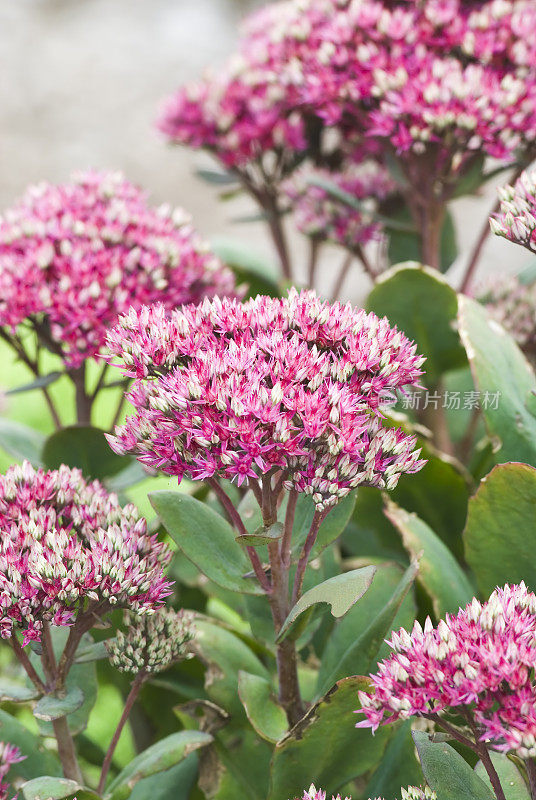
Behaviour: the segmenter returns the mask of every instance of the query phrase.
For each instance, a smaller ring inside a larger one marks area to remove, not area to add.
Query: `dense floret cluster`
[[[285,486],[312,495],[318,511],[331,506],[360,484],[394,488],[402,473],[418,471],[422,465],[413,436],[384,426],[381,407],[391,393],[419,380],[423,359],[415,353],[416,346],[384,320],[348,305],[323,303],[314,293],[291,290],[284,300],[260,296],[246,302],[216,299],[197,306],[184,307],[168,317],[160,306],[125,315],[107,340],[112,354],[122,357],[126,373],[136,378],[128,397],[136,410],[109,440],[115,452],[135,454],[141,462],[172,475],[200,480],[216,476],[241,483],[271,471],[284,470]]]
[[[498,235],[523,246],[532,252],[536,252],[536,168],[529,168],[522,173],[513,186],[507,185],[499,189],[500,201],[500,213],[490,219],[490,224],[493,232]]]
[[[21,466],[12,466],[0,479],[0,525],[2,532],[0,547],[0,636],[11,637],[17,627],[23,630],[25,642],[40,639],[43,620],[58,626],[72,624],[79,612],[91,610],[96,615],[106,613],[112,606],[127,607],[139,613],[151,612],[158,608],[169,591],[170,585],[162,572],[170,558],[170,549],[147,532],[147,524],[132,505],[121,507],[116,496],[107,492],[98,481],[87,483],[79,470],[63,466],[53,471],[36,470],[27,461]]]
[[[17,747],[10,743],[0,742],[0,800],[8,800],[12,795],[11,787],[5,779],[12,765],[18,763],[26,758]],[[11,799],[16,800],[16,797]]]
[[[130,613],[125,614],[126,632],[118,631],[115,638],[106,643],[110,663],[121,671],[135,674],[142,673],[155,673],[163,671],[172,664],[185,656],[187,643],[196,635],[192,615],[182,611],[177,612],[163,608],[150,615],[134,615]]]
[[[173,210],[168,207],[150,208],[144,193],[116,172],[85,172],[73,175],[71,182],[59,185],[41,184],[30,188],[19,203],[0,217],[0,324],[12,330],[24,321],[34,326],[46,346],[60,354],[69,368],[76,368],[87,358],[100,352],[108,330],[129,307],[160,302],[171,308],[183,303],[198,302],[206,296],[223,295],[233,292],[233,276],[208,249],[193,230],[188,216],[181,210]]]
[[[448,709],[471,713],[483,738],[497,749],[506,752],[515,751],[521,758],[533,758],[536,754],[536,596],[522,584],[495,590],[487,602],[481,604],[476,598],[455,616],[448,615],[434,628],[428,618],[423,629],[417,621],[411,633],[403,629],[391,636],[392,655],[381,663],[377,673],[372,676],[372,691],[359,693],[365,719],[357,725],[375,730],[380,724],[417,715],[433,718]]]

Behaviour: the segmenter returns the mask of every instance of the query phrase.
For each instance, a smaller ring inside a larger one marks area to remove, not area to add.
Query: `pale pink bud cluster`
[[[396,185],[385,168],[370,159],[360,163],[347,163],[336,173],[321,168],[303,167],[284,183],[282,188],[290,200],[295,224],[302,233],[319,241],[327,240],[351,250],[381,236],[382,228],[376,217],[379,204],[396,191]],[[342,191],[359,204],[358,209],[339,199],[326,189],[327,184]]]
[[[523,172],[513,186],[507,185],[499,189],[500,203],[500,213],[489,219],[492,232],[524,247],[536,253],[536,167],[531,167]]]
[[[96,617],[116,606],[129,608],[139,613],[150,613],[160,606],[171,590],[162,570],[170,560],[170,549],[147,532],[147,524],[131,504],[121,508],[116,495],[108,493],[98,481],[87,483],[79,470],[63,466],[53,471],[36,470],[28,462],[13,466],[0,479],[0,526],[2,530],[0,545],[0,636],[9,638],[17,627],[23,630],[25,642],[40,639],[43,620],[58,626],[71,624],[79,613],[91,609]]]
[[[502,752],[514,751],[523,758],[536,757],[536,596],[522,583],[495,590],[487,602],[481,604],[476,598],[455,616],[447,615],[435,628],[427,618],[424,628],[416,621],[411,634],[403,629],[393,634],[389,643],[394,653],[381,663],[377,673],[371,676],[372,691],[359,693],[364,719],[358,726],[376,729],[380,725],[416,715],[436,715],[448,710],[464,710],[472,715],[483,739]]]
[[[195,634],[192,614],[181,610],[177,612],[167,609],[161,609],[150,615],[136,615],[126,611],[125,618],[126,632],[118,631],[114,638],[105,643],[111,664],[121,671],[136,674],[141,673],[159,673],[186,656],[188,642],[192,640]]]
[[[204,296],[233,293],[234,283],[232,273],[222,265],[193,230],[188,215],[168,207],[150,208],[144,193],[116,172],[85,172],[72,175],[71,182],[57,186],[44,183],[31,187],[19,203],[0,217],[0,325],[14,329],[24,321],[35,324],[41,334],[51,338],[51,347],[60,353],[68,367],[75,367],[101,350],[107,331],[129,307],[160,302],[171,308],[183,303],[199,302]]]
[[[243,482],[276,469],[285,471],[286,486],[312,495],[318,510],[333,504],[360,484],[392,489],[403,473],[418,471],[423,464],[415,447],[415,438],[397,429],[384,427],[381,406],[392,392],[417,382],[424,359],[417,355],[415,345],[383,319],[345,305],[324,303],[312,292],[299,293],[292,288],[285,299],[258,296],[244,303],[230,299],[205,300],[201,305],[184,307],[167,316],[162,308],[154,307],[125,315],[107,340],[111,353],[122,358],[125,373],[136,378],[128,397],[136,411],[109,441],[116,452],[134,454],[141,462],[180,479],[185,476],[195,480],[217,477]]]
[[[0,800],[6,800],[10,797],[15,800],[12,795],[11,787],[5,779],[12,765],[20,762],[26,758],[15,745],[0,741]]]
[[[282,0],[256,12],[247,22],[236,54],[225,68],[196,86],[181,89],[165,106],[158,124],[170,141],[209,149],[227,165],[240,167],[260,160],[268,152],[277,154],[278,174],[282,163],[292,170],[292,160],[281,157],[284,151],[304,152],[311,143],[311,127],[316,130],[318,120],[339,128],[344,136],[356,131],[388,140],[401,152],[421,151],[432,142],[440,145],[437,168],[445,167],[446,159],[454,159],[452,170],[456,177],[468,153],[477,152],[511,160],[517,147],[531,146],[536,133],[536,47],[532,33],[536,25],[536,7],[532,0],[427,0],[423,2],[385,2],[381,0]]]

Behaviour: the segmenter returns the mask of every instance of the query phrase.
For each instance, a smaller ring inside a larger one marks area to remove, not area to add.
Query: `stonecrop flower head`
[[[106,642],[110,663],[120,671],[136,674],[141,673],[157,673],[165,670],[175,662],[185,657],[187,644],[196,635],[192,615],[182,610],[178,612],[162,609],[150,615],[134,615],[128,611],[125,615],[126,632],[118,631],[115,638]]]
[[[396,191],[396,185],[385,168],[370,159],[364,162],[345,164],[338,172],[331,172],[325,169],[303,167],[284,183],[282,188],[290,200],[295,224],[302,233],[319,241],[327,240],[340,245],[351,251],[381,235],[382,229],[375,217],[379,204]],[[351,206],[328,191],[327,184],[340,190],[359,203],[359,208]]]
[[[0,800],[8,800],[8,797],[12,797],[12,800],[16,800],[12,794],[11,787],[5,779],[12,765],[20,762],[26,758],[15,745],[0,741]]]
[[[389,394],[419,380],[423,358],[416,354],[416,346],[384,320],[348,305],[323,303],[313,292],[299,292],[292,288],[284,299],[259,296],[243,303],[230,299],[207,301],[198,306],[186,306],[167,316],[163,307],[147,308],[124,315],[107,340],[111,353],[122,358],[124,371],[136,379],[128,396],[136,412],[108,439],[116,453],[132,453],[145,464],[181,479],[224,478],[242,483],[274,471],[283,470],[285,487],[312,495],[318,511],[331,506],[357,486],[364,484],[390,489],[396,485],[402,473],[418,471],[423,464],[415,447],[415,437],[384,426],[381,406]]]
[[[437,715],[450,710],[471,713],[483,739],[496,749],[506,752],[513,751],[523,758],[534,757],[536,753],[536,596],[522,583],[495,590],[487,602],[481,604],[476,598],[455,616],[448,615],[434,628],[429,618],[423,627],[416,621],[411,634],[403,629],[393,634],[389,643],[393,650],[392,655],[381,663],[377,673],[371,676],[372,686],[371,691],[359,693],[364,719],[357,726],[375,729],[381,724],[418,715],[438,720]]]
[[[314,784],[311,784],[308,791],[304,791],[302,798],[296,798],[296,800],[326,800],[326,792],[322,790],[317,790]],[[339,794],[335,797],[333,794],[332,800],[341,800],[341,795]],[[350,800],[352,799],[346,796],[345,800]]]
[[[507,185],[499,189],[500,203],[500,213],[490,218],[490,226],[494,233],[526,248],[532,252],[536,252],[536,167],[531,167],[523,171],[513,186]]]
[[[160,607],[171,586],[162,573],[171,556],[169,548],[147,532],[147,524],[132,505],[121,507],[116,495],[108,493],[98,481],[86,482],[79,470],[64,466],[52,471],[36,470],[28,462],[10,467],[0,480],[0,635],[4,638],[10,637],[18,627],[24,633],[24,643],[40,639],[43,620],[58,626],[72,624],[79,614],[101,615],[116,606],[129,608],[138,613],[149,613]]]
[[[14,330],[21,322],[32,324],[49,347],[60,354],[69,368],[77,368],[83,360],[100,352],[108,330],[129,307],[160,302],[171,308],[183,303],[198,302],[205,297],[233,293],[234,285],[232,273],[219,262],[193,230],[188,215],[168,207],[150,208],[144,193],[117,172],[90,172],[74,173],[69,183],[54,185],[43,183],[29,188],[20,203],[0,216],[0,325]]]
[[[422,2],[371,0],[281,0],[253,13],[246,23],[236,52],[226,67],[195,86],[182,88],[165,106],[158,124],[170,141],[208,149],[229,166],[239,166],[260,160],[265,152],[280,153],[284,148],[298,155],[318,144],[319,121],[344,133],[359,132],[391,142],[399,153],[422,152],[429,143],[440,146],[436,166],[444,177],[448,160],[453,159],[450,169],[456,174],[475,152],[512,160],[518,147],[533,146],[536,122],[536,46],[531,35],[536,23],[536,10],[531,0],[429,0]],[[291,157],[285,165],[292,170]]]

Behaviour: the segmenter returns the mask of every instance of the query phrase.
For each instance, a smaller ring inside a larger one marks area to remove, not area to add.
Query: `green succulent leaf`
[[[391,324],[395,325],[417,344],[417,352],[426,356],[425,369],[427,386],[434,386],[444,372],[462,367],[466,364],[466,356],[455,327],[458,305],[456,294],[437,271],[418,264],[411,263],[399,265],[382,274],[367,300],[367,310],[372,311],[381,317],[386,316]]]
[[[340,642],[341,647],[330,660],[330,671],[324,668],[320,671],[318,689],[320,693],[327,691],[326,687],[332,686],[335,681],[348,674],[367,674],[372,670],[376,663],[386,637],[392,629],[394,621],[407,595],[418,572],[418,565],[413,561],[399,581],[393,594],[361,633],[348,641],[346,636],[342,636]]]
[[[130,762],[120,773],[110,785],[105,795],[105,800],[125,800],[130,796],[135,785],[141,780],[157,773],[163,772],[176,765],[197,749],[205,747],[213,741],[213,737],[207,733],[195,730],[184,730],[166,737],[144,751]]]
[[[488,751],[493,765],[499,777],[501,785],[505,794],[506,800],[530,800],[530,794],[524,779],[514,762],[505,755],[494,751]],[[475,772],[482,781],[492,790],[492,785],[483,763],[480,760],[475,767]]]
[[[283,736],[288,727],[285,713],[283,709],[275,700],[270,682],[264,678],[240,670],[238,677],[238,692],[251,725],[262,738],[275,743]]]
[[[40,695],[35,688],[16,682],[6,678],[0,678],[0,702],[6,702],[4,701],[19,703],[19,702],[24,703],[38,698]]]
[[[349,677],[338,682],[330,691],[311,707],[301,721],[290,730],[276,745],[272,761],[271,782],[267,800],[279,800],[283,797],[298,797],[312,781],[318,786],[328,786],[334,792],[354,778],[367,772],[380,761],[392,731],[387,727],[383,727],[372,737],[369,730],[356,729],[352,723],[353,714],[359,706],[358,691],[369,687],[368,679],[360,677]]]
[[[470,500],[464,538],[467,562],[473,571],[481,594],[487,597],[497,585],[525,581],[531,590],[536,590],[536,564],[534,558],[534,539],[536,535],[536,522],[534,514],[536,503],[536,469],[526,464],[508,463],[494,467],[482,481],[476,493]]]
[[[236,541],[243,546],[254,546],[267,544],[272,541],[277,541],[283,536],[284,526],[281,522],[277,522],[268,527],[260,526],[252,533],[243,534],[236,537]]]
[[[41,720],[49,722],[71,714],[82,706],[84,702],[84,692],[77,686],[73,686],[62,695],[51,694],[43,696],[34,707],[33,712],[35,717]]]
[[[73,780],[51,776],[43,776],[31,780],[25,783],[21,786],[21,792],[25,800],[62,800],[78,794],[83,788],[80,784]],[[94,797],[99,797],[95,793]]]
[[[426,781],[441,800],[493,800],[494,796],[489,787],[473,770],[470,766],[457,751],[445,742],[432,742],[429,734],[419,731],[413,731],[413,737]]]
[[[45,466],[50,469],[56,469],[63,464],[80,469],[86,478],[97,479],[101,480],[108,477],[116,475],[126,468],[132,461],[128,458],[115,454],[111,449],[105,437],[105,431],[91,426],[69,426],[52,434],[45,442],[42,456]]]
[[[454,613],[471,601],[474,595],[474,590],[469,580],[452,554],[429,526],[413,513],[409,513],[389,500],[385,510],[386,516],[399,531],[404,545],[411,557],[419,560],[419,580],[432,600],[435,616],[440,619],[447,613]]]
[[[481,406],[488,434],[493,441],[496,458],[500,462],[519,461],[536,466],[536,420],[529,407],[530,399],[536,390],[536,378],[530,365],[515,342],[498,323],[490,319],[484,307],[469,298],[461,296],[459,300],[459,325],[460,335],[467,352],[476,388],[480,392]]]
[[[56,756],[44,746],[41,738],[32,732],[17,719],[4,711],[0,709],[0,741],[9,742],[19,748],[21,754],[25,756],[24,760],[13,765],[10,770],[10,777],[17,777],[28,780],[45,775],[61,777],[62,771],[60,763]]]
[[[276,642],[280,642],[292,633],[293,628],[301,615],[313,606],[320,604],[326,604],[331,606],[331,612],[334,617],[341,617],[366,593],[372,582],[376,570],[375,566],[368,566],[337,575],[325,581],[306,592],[302,596],[291,610],[279,632]]]
[[[186,556],[209,578],[223,588],[247,594],[261,594],[262,590],[255,581],[243,576],[251,571],[251,565],[244,551],[235,540],[235,533],[228,522],[210,507],[196,499],[180,492],[160,491],[148,494],[150,501],[167,531]]]

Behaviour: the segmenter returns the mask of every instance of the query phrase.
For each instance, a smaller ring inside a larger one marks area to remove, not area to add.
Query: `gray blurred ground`
[[[208,237],[224,234],[243,239],[261,251],[270,252],[262,227],[255,224],[228,226],[227,217],[247,211],[243,203],[232,207],[218,204],[213,190],[194,177],[193,170],[205,161],[202,155],[166,146],[152,126],[159,101],[182,82],[200,75],[205,66],[223,61],[236,40],[238,20],[256,4],[251,0],[0,0],[0,208],[10,205],[28,184],[42,179],[64,181],[73,168],[121,168],[129,178],[147,188],[156,202],[167,201],[184,206],[191,212],[199,230]],[[462,200],[454,208],[459,225],[460,263],[479,231],[487,210],[494,203],[493,185],[482,199]],[[494,238],[486,247],[481,275],[515,271],[526,259],[522,250]],[[355,271],[344,292],[354,301],[360,300],[367,285]],[[295,240],[298,254],[302,253],[302,242]]]

